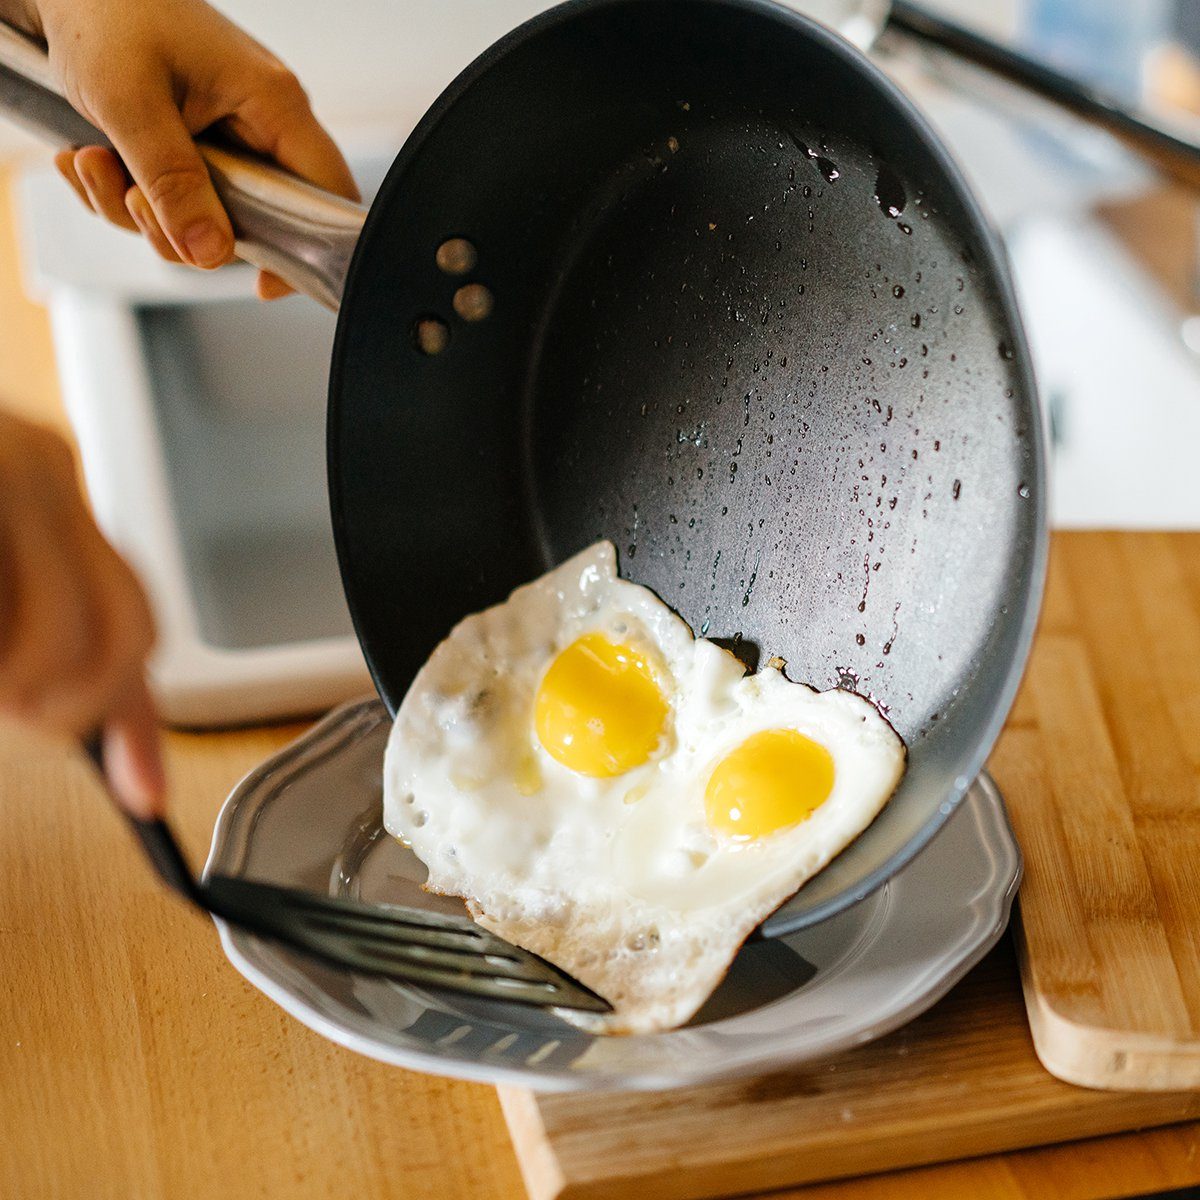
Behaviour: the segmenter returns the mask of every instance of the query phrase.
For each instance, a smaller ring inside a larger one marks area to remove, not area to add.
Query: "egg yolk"
[[[612,778],[646,762],[661,740],[669,709],[653,670],[644,657],[626,645],[613,643],[600,633],[588,633],[560,652],[545,674],[535,700],[535,729],[542,746],[555,760],[577,773],[598,778]]]
[[[717,765],[706,786],[705,805],[708,824],[713,830],[739,840],[756,839],[795,825],[809,817],[829,796],[834,782],[834,761],[827,748],[792,729],[778,729],[759,732],[743,742]]]

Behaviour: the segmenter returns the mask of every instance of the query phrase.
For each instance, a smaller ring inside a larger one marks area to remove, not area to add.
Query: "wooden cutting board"
[[[1011,946],[1007,940],[944,1000],[910,1025],[873,1044],[818,1065],[761,1078],[658,1093],[536,1095],[523,1089],[500,1089],[501,1101],[531,1200],[700,1200],[875,1172],[1187,1119],[1200,1114],[1200,1093],[1087,1091],[1058,1081],[1041,1068],[1030,1042]]]
[[[1057,536],[1039,637],[1022,692],[991,766],[1005,796],[1026,863],[1017,933],[1026,1003],[1037,1052],[1047,1068],[1062,1078],[1089,1087],[1155,1089],[1200,1088],[1200,535],[1156,533],[1072,533]]]
[[[1043,621],[1025,683],[990,766],[1006,797],[1027,865],[1014,933],[1022,964],[1019,988],[1007,942],[928,1014],[879,1042],[822,1064],[761,1079],[652,1094],[546,1095],[502,1088],[502,1103],[532,1200],[645,1200],[693,1200],[849,1176],[1177,1121],[1200,1114],[1200,1076],[1200,535],[1073,533],[1056,535]]]

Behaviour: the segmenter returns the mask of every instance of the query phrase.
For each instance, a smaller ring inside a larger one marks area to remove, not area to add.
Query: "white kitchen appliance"
[[[207,275],[163,263],[139,240],[102,224],[83,210],[53,172],[37,171],[22,183],[29,287],[49,304],[64,400],[78,439],[88,489],[99,523],[147,583],[160,631],[151,677],[164,714],[172,724],[210,726],[315,712],[371,687],[342,595],[327,509],[324,462],[325,389],[335,318],[305,298],[264,305],[254,297],[254,271],[240,266]]]

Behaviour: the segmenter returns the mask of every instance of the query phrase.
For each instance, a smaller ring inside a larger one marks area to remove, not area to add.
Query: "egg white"
[[[428,889],[463,897],[478,923],[556,963],[613,1003],[613,1015],[569,1018],[600,1032],[649,1032],[685,1023],[718,985],[742,942],[759,923],[864,830],[890,797],[905,768],[903,742],[869,702],[847,691],[814,692],[771,667],[747,677],[741,662],[713,643],[695,639],[687,625],[650,591],[617,577],[614,547],[602,541],[512,594],[508,601],[466,619],[438,646],[404,698],[389,740],[384,766],[384,819],[387,830],[408,843],[429,868]],[[648,762],[614,779],[595,779],[575,773],[546,754],[533,731],[533,703],[541,678],[560,651],[593,630],[643,651],[651,660],[672,716]],[[833,792],[807,820],[763,838],[740,843],[712,831],[705,818],[704,793],[709,775],[722,758],[758,731],[793,728],[823,745],[834,758]]]

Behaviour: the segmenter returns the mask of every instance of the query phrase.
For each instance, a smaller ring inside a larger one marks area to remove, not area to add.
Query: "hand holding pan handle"
[[[245,153],[200,142],[200,150],[208,164],[216,190],[233,222],[238,257],[276,274],[297,289],[335,310],[339,307],[349,263],[367,211],[361,206],[323,191]],[[988,68],[1102,126],[1177,179],[1200,188],[1200,145],[1123,108],[1067,77],[926,11],[908,0],[893,0],[888,25]],[[0,21],[0,110],[59,147],[109,143],[108,139],[75,111],[59,91],[43,47]]]
[[[366,215],[366,208],[307,183],[244,152],[199,142],[216,190],[232,221],[236,238],[235,253],[245,261],[278,275],[293,287],[336,311],[340,304],[349,263]],[[43,46],[0,21],[0,110],[31,132],[58,147],[111,144],[108,139],[72,108],[59,89]]]

